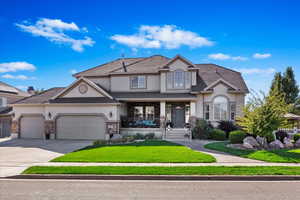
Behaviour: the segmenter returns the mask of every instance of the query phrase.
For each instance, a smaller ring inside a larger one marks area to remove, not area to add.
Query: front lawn
[[[52,162],[98,162],[139,163],[208,163],[217,161],[213,156],[207,154],[192,150],[184,146],[166,141],[153,140],[153,141],[138,142],[127,144],[110,145],[92,146],[88,147],[84,149],[73,152],[57,158],[53,159]]]
[[[264,161],[268,162],[285,163],[300,163],[300,149],[290,149],[270,150],[271,151],[263,150],[243,150],[231,148],[226,146],[229,142],[214,142],[216,143],[211,143],[204,146],[205,148],[219,151],[228,153],[234,155],[246,158]]]
[[[155,166],[147,167],[117,166],[36,166],[26,169],[22,174],[83,174],[106,175],[300,175],[300,167],[273,166],[208,166],[198,166],[176,167],[159,167]]]

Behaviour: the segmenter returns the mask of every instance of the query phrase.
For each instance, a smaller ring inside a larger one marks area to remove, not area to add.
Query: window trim
[[[5,97],[0,97],[0,98],[2,102],[2,104],[0,104],[0,107],[6,107],[7,105],[7,98]]]
[[[166,89],[169,90],[187,90],[191,88],[192,82],[192,73],[188,72],[190,71],[185,71],[181,69],[176,69],[178,70],[170,71],[166,72],[166,79],[165,77]],[[183,86],[181,87],[175,87],[175,80],[176,72],[180,72],[184,75],[182,77],[183,79]],[[169,78],[171,78],[171,82],[169,85]],[[187,81],[187,76],[189,79],[189,81]],[[187,85],[188,84],[190,85]]]
[[[147,87],[147,76],[145,75],[134,75],[136,76],[131,76],[130,79],[130,89],[146,89]],[[139,87],[139,79],[140,77],[144,77],[144,85],[143,87]],[[137,87],[133,87],[133,83],[132,82],[134,78],[136,78],[137,76]]]

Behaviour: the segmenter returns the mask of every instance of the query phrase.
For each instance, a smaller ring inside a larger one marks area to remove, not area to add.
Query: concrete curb
[[[234,175],[211,175],[213,176],[205,175],[200,176],[172,175],[72,175],[68,175],[62,174],[64,175],[54,174],[34,174],[30,175],[19,175],[7,177],[5,178],[14,179],[53,179],[86,180],[157,180],[180,181],[300,181],[300,175],[274,175],[276,176],[266,175],[258,176],[256,175],[252,176],[248,176],[240,175],[242,176]]]

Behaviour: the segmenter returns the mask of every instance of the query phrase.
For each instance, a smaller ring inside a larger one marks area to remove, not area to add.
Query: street
[[[122,181],[66,180],[24,180],[0,179],[0,200],[18,200],[53,199],[57,200],[62,199],[82,200],[87,199],[170,199],[183,199],[187,200],[194,199],[202,199],[209,200],[214,199],[231,200],[256,199],[271,200],[275,199],[282,200],[295,199],[298,195],[300,191],[300,181],[264,182],[246,182],[214,181]]]

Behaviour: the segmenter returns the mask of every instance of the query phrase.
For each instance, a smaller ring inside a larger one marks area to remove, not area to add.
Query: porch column
[[[165,138],[165,134],[164,129],[165,131],[164,127],[165,129],[165,113],[166,113],[165,111],[166,103],[165,101],[161,101],[160,104],[160,128],[162,129],[163,133],[163,138]]]
[[[160,101],[160,117],[165,117],[165,112],[166,102],[162,101],[161,103]]]
[[[196,102],[191,101],[190,104],[190,116],[194,116],[195,118],[196,114]]]
[[[190,103],[190,116],[189,121],[191,129],[194,128],[196,121],[196,102],[192,101]]]

